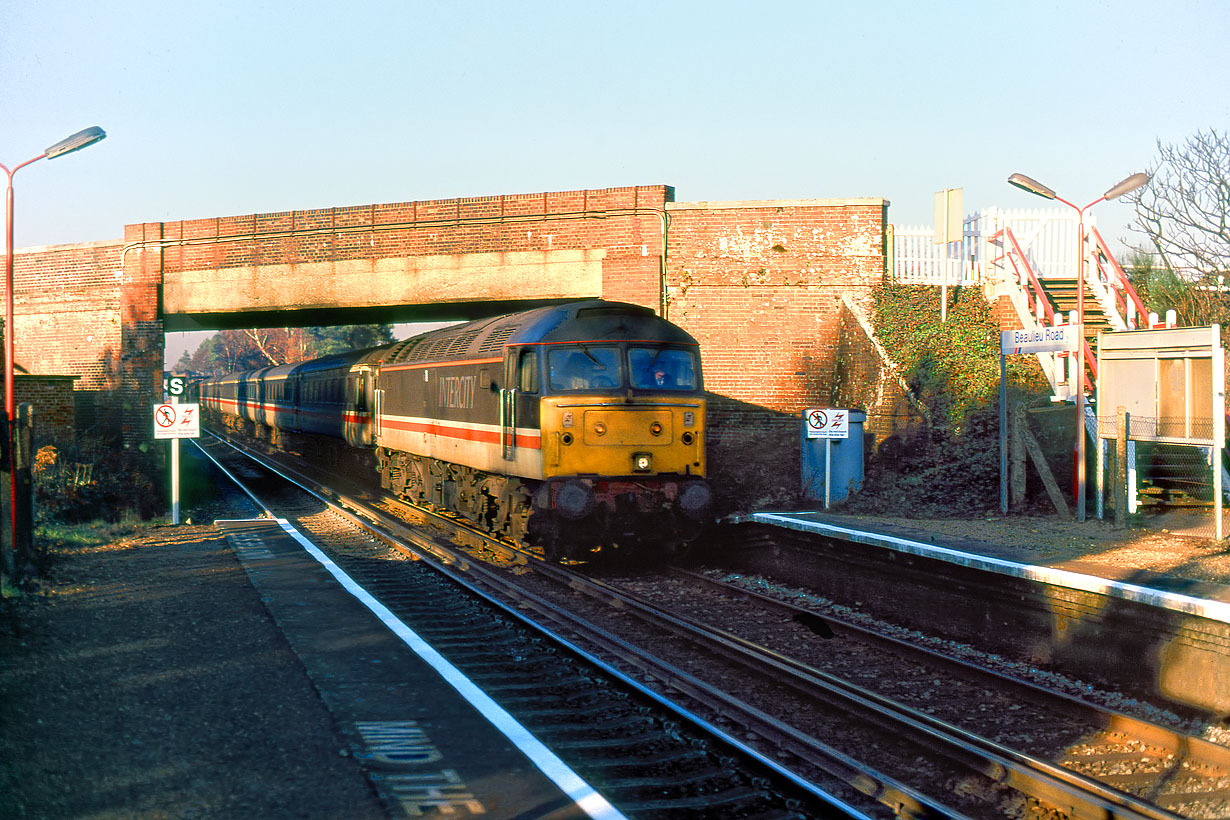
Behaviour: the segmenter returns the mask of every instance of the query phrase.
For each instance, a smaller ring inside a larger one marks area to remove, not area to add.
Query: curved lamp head
[[[1107,200],[1112,200],[1138,189],[1147,184],[1151,178],[1149,174],[1145,173],[1136,173],[1121,181],[1106,192],[1103,197]]]
[[[1052,200],[1056,199],[1056,193],[1050,188],[1023,174],[1015,173],[1009,177],[1007,181],[1014,186],[1036,195]]]
[[[44,156],[49,159],[55,158],[87,147],[105,138],[106,134],[102,127],[93,126],[76,133],[53,145],[46,149]]]

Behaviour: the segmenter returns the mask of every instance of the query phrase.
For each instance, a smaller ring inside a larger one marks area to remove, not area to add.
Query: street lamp
[[[1015,173],[1008,178],[1008,182],[1016,187],[1043,198],[1060,202],[1077,211],[1078,219],[1077,239],[1078,243],[1077,263],[1078,369],[1077,396],[1076,468],[1077,520],[1085,521],[1085,489],[1084,376],[1085,372],[1084,351],[1085,338],[1084,330],[1085,250],[1085,234],[1083,220],[1086,211],[1101,202],[1115,199],[1140,188],[1149,182],[1150,176],[1145,173],[1136,173],[1117,183],[1097,199],[1082,207],[1058,196],[1054,190],[1023,174]]]
[[[87,147],[105,138],[106,134],[102,128],[94,126],[78,132],[47,148],[43,153],[16,166],[11,171],[1,163],[0,168],[7,177],[6,208],[6,307],[4,331],[5,345],[5,367],[4,376],[5,410],[7,416],[6,431],[10,457],[10,499],[11,551],[16,549],[18,532],[17,523],[17,483],[15,479],[16,431],[14,384],[14,244],[13,240],[14,206],[13,177],[18,170],[41,159],[53,159]],[[12,572],[16,567],[7,567]]]

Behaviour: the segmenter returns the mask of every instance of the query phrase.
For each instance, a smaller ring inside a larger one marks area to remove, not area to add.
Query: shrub
[[[36,522],[40,524],[52,522],[76,523],[97,520],[113,522],[132,516],[144,519],[154,516],[165,506],[155,481],[161,471],[155,456],[136,449],[125,449],[108,440],[87,439],[68,446],[46,445],[37,450],[32,470]]]

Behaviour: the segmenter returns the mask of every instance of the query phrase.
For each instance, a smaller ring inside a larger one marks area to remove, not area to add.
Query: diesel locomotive
[[[411,502],[452,512],[507,538],[541,546],[550,560],[580,557],[595,549],[613,547],[651,553],[679,551],[700,534],[708,519],[713,494],[705,478],[705,401],[698,344],[689,334],[644,307],[617,302],[594,300],[539,308],[448,327],[384,346],[297,363],[206,379],[199,386],[203,409],[274,429],[331,436],[355,447],[373,449],[381,487]]]

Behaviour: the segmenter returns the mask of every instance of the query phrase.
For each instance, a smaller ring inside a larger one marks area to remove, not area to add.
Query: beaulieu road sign
[[[1030,330],[1021,329],[1001,331],[1001,355],[1052,352],[1072,352],[1077,350],[1080,336],[1080,326],[1072,324],[1053,326],[1046,326]]]

